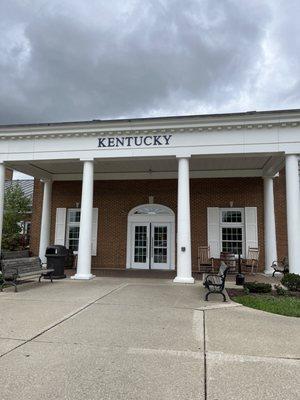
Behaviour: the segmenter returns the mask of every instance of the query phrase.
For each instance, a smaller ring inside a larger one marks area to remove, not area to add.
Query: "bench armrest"
[[[273,267],[273,268],[278,266],[278,261],[273,261],[271,267]]]

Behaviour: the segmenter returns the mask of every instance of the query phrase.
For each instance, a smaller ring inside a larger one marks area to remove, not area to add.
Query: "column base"
[[[190,277],[191,278],[177,277],[172,281],[175,283],[181,283],[194,284],[195,282],[194,278]]]
[[[96,276],[92,274],[76,274],[72,276],[71,275],[71,279],[78,280],[89,280],[94,278]]]

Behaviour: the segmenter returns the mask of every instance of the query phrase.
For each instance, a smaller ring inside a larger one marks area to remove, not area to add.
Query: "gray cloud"
[[[83,2],[79,0],[50,1],[38,0],[0,0],[0,123],[20,123],[167,115],[174,114],[238,111],[250,109],[264,109],[296,107],[299,102],[299,37],[300,30],[296,18],[300,10],[297,0],[286,2],[275,0],[136,0],[93,0]]]

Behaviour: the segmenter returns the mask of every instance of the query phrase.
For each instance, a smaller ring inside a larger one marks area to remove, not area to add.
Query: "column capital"
[[[182,159],[190,159],[191,157],[190,153],[189,155],[176,155],[176,159],[179,159],[177,160]]]
[[[52,179],[50,178],[41,178],[40,181],[42,183],[52,183]]]
[[[292,160],[297,161],[299,162],[300,158],[300,155],[298,154],[292,154],[294,153],[289,154],[285,153],[285,163],[286,163]]]
[[[92,157],[88,157],[84,158],[80,158],[80,161],[83,162],[87,161],[94,162],[94,158]]]

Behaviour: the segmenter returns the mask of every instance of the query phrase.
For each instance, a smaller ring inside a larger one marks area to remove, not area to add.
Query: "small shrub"
[[[275,288],[277,295],[282,296],[283,296],[287,295],[287,291],[280,285],[275,285]]]
[[[286,273],[288,274],[285,274],[281,281],[281,283],[285,286],[291,291],[295,292],[296,291],[300,291],[300,275],[291,273]]]
[[[248,288],[244,286],[244,292],[245,294],[249,294],[250,292]]]
[[[244,284],[244,289],[249,291],[251,293],[267,293],[271,292],[272,288],[271,284],[254,282],[249,282]]]

